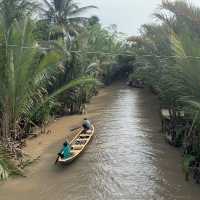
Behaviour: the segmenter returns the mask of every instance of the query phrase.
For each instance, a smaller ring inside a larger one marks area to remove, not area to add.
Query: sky
[[[163,1],[161,0],[83,0],[75,0],[79,2],[81,6],[86,5],[94,5],[98,7],[97,11],[96,9],[87,14],[95,15],[99,16],[101,22],[104,26],[108,26],[112,24],[116,24],[118,28],[119,31],[127,34],[128,36],[137,35],[139,34],[139,29],[142,24],[149,23],[155,21],[155,20],[152,15],[152,13],[159,9],[159,4]],[[191,3],[200,7],[200,0],[190,0]]]

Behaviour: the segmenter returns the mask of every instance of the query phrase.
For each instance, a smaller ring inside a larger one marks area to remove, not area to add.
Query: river
[[[200,199],[200,190],[199,186],[191,182],[185,182],[182,170],[182,160],[180,152],[166,143],[161,133],[161,127],[158,102],[155,96],[148,91],[130,88],[123,85],[115,85],[106,89],[106,95],[93,101],[92,105],[89,108],[89,112],[94,114],[93,119],[96,129],[93,141],[82,156],[69,166],[55,166],[52,164],[55,158],[55,154],[60,145],[61,141],[50,145],[46,152],[38,163],[33,164],[28,171],[26,178],[19,178],[12,180],[0,185],[0,200],[102,200],[196,200]]]

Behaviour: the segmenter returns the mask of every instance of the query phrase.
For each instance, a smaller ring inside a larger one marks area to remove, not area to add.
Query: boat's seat
[[[87,135],[91,135],[92,134],[92,130],[87,130],[89,131],[84,131],[80,134]]]
[[[86,139],[90,137],[92,135],[88,134],[84,134],[82,135],[81,133],[80,137],[86,137]]]
[[[79,135],[81,136],[77,139],[87,139],[91,136],[87,135]]]
[[[74,143],[74,145],[83,145],[88,141],[85,139],[77,139]]]
[[[72,148],[73,148],[72,151],[75,150],[81,150],[83,147],[83,145],[73,145]]]
[[[83,138],[79,137],[76,141],[85,141],[89,138]]]

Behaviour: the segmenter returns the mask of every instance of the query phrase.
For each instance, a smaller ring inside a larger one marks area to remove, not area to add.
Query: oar
[[[58,161],[60,156],[58,155],[56,160],[54,164],[56,165]]]
[[[76,127],[69,130],[71,131],[72,132],[81,128],[82,127]]]

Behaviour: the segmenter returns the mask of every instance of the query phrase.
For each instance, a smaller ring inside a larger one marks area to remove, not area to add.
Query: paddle
[[[58,161],[60,156],[58,154],[56,161],[53,163],[56,165]]]
[[[81,128],[82,127],[74,127],[76,128],[71,128],[70,131],[72,132]]]

